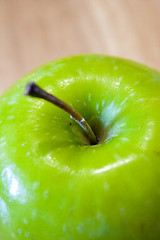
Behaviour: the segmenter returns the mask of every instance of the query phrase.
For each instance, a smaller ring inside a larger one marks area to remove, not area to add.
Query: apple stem
[[[85,119],[73,108],[61,100],[54,96],[48,93],[36,84],[32,82],[28,83],[25,89],[24,94],[26,96],[30,96],[44,99],[52,103],[65,111],[70,114],[71,118],[75,120],[83,129],[88,137],[89,140],[91,145],[93,145],[97,144],[97,140],[95,135],[91,128]]]

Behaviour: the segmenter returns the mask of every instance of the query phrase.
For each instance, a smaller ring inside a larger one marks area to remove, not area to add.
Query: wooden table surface
[[[157,69],[160,70],[160,0],[0,0],[0,94],[2,92],[20,78],[41,64],[54,59],[68,55],[87,53],[99,53],[117,56],[132,59],[140,62]]]

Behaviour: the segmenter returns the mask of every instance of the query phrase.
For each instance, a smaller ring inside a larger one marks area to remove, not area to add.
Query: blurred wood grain
[[[68,55],[87,53],[99,53],[117,56],[135,60],[159,70],[160,70],[160,0],[68,0],[0,0],[0,94],[18,79],[32,70],[39,65],[51,60]]]

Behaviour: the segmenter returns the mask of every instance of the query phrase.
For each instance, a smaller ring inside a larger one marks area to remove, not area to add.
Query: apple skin
[[[160,73],[154,70],[131,61],[99,55],[83,55],[70,57],[47,63],[23,78],[7,91],[0,99],[0,240],[22,240],[26,239],[35,240],[94,240],[156,240],[160,239],[160,142],[159,138],[160,132]],[[70,104],[83,115],[100,138],[100,143],[92,146],[88,145],[82,129],[71,119],[69,115],[50,103],[43,100],[23,96],[25,86],[31,80],[46,90]]]

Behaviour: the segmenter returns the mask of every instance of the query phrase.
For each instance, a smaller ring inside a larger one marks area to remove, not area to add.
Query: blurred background
[[[86,53],[99,53],[131,59],[140,62],[160,71],[160,0],[0,0],[0,94],[21,77],[31,71],[36,67],[48,61],[68,55],[72,55]]]

